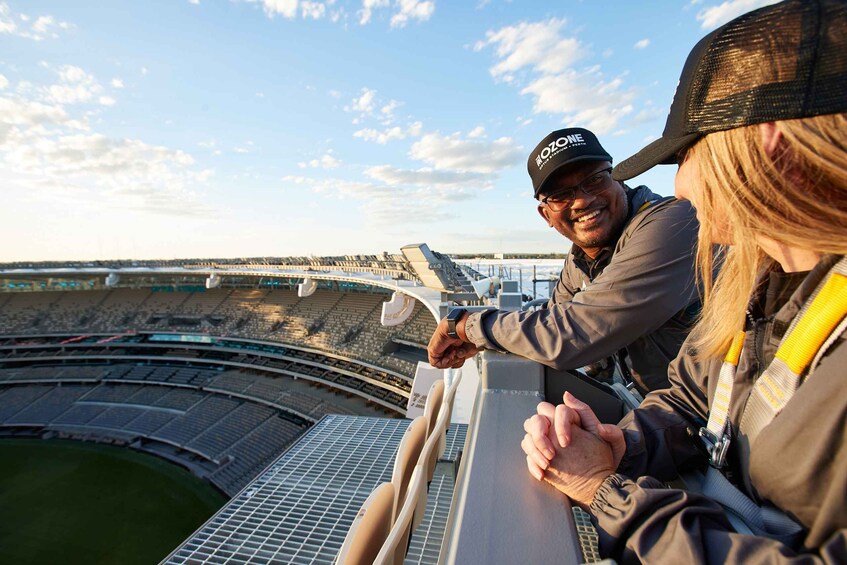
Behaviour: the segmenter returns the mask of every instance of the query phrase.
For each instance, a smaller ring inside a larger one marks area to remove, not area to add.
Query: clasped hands
[[[520,445],[526,454],[527,467],[531,475],[539,481],[545,480],[578,504],[587,508],[605,479],[616,471],[626,449],[623,433],[617,426],[601,423],[588,405],[567,392],[563,396],[564,404],[555,406],[544,401],[537,406],[537,414],[524,421],[525,435]]]

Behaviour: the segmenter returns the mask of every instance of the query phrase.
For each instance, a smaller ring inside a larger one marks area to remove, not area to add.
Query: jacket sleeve
[[[836,530],[812,553],[797,554],[794,550],[772,539],[737,533],[726,519],[723,509],[716,502],[697,493],[665,487],[664,481],[668,481],[687,466],[704,467],[706,454],[699,449],[698,428],[705,424],[708,412],[708,399],[714,395],[721,364],[721,360],[710,360],[707,365],[697,362],[688,352],[690,348],[686,342],[680,356],[671,364],[669,372],[670,388],[650,393],[638,408],[626,416],[619,425],[623,428],[627,444],[627,451],[615,475],[610,476],[596,494],[590,509],[596,520],[602,556],[616,558],[620,563],[659,562],[702,563],[800,563],[843,563],[847,550],[847,529]]]
[[[706,463],[706,452],[700,448],[699,429],[706,424],[708,416],[708,391],[715,386],[720,368],[720,361],[711,361],[707,367],[696,360],[689,352],[690,347],[688,339],[681,347],[680,355],[669,366],[668,376],[671,387],[648,394],[638,408],[628,413],[619,424],[623,432],[628,448],[617,470],[631,477],[647,475],[666,481],[673,480],[681,469],[700,468]]]
[[[609,265],[588,287],[574,295],[571,299],[549,304],[544,308],[531,312],[504,312],[495,310],[469,315],[466,327],[468,338],[479,348],[507,351],[558,369],[574,369],[608,356],[642,336],[653,332],[690,303],[695,295],[693,262],[697,231],[697,224],[693,210],[687,202],[675,201],[655,208],[634,219],[639,223],[626,240],[620,242]]]
[[[682,490],[663,488],[662,483],[648,476],[634,481],[620,474],[609,476],[597,492],[590,508],[597,522],[601,555],[616,559],[620,564],[673,562],[686,563],[842,563],[847,552],[847,530],[838,530],[817,550],[817,554],[803,553],[799,554],[777,541],[764,537],[740,534],[733,530],[720,505],[700,495]]]

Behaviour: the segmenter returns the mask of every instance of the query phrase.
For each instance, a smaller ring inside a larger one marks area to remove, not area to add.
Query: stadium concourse
[[[191,261],[0,264],[0,437],[59,438],[106,443],[148,452],[185,467],[239,503],[277,468],[305,469],[307,462],[334,452],[345,458],[321,466],[345,477],[356,476],[356,469],[366,468],[367,480],[342,485],[330,497],[346,501],[329,513],[322,507],[314,522],[282,537],[278,530],[258,530],[275,549],[252,554],[251,562],[275,561],[332,562],[361,502],[391,469],[390,457],[409,421],[404,419],[419,362],[426,361],[426,344],[435,327],[443,293],[472,291],[466,273],[451,261],[421,245],[404,247],[401,255]],[[413,540],[417,562],[434,562],[440,542],[452,492],[452,463],[438,474],[426,526]],[[453,425],[444,461],[454,461],[464,440],[464,425]],[[299,487],[298,496],[314,501],[329,487],[319,472],[309,494]],[[361,446],[357,449],[326,444],[327,429]],[[265,522],[284,524],[281,508],[263,508]]]

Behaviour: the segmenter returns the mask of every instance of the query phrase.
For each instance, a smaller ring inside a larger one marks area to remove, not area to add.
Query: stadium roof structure
[[[471,287],[464,269],[453,262],[447,257],[430,250],[426,244],[405,245],[400,256],[349,256],[341,258],[268,258],[262,261],[211,259],[202,260],[71,262],[20,263],[0,264],[0,280],[29,279],[35,277],[73,278],[90,277],[104,277],[104,285],[108,287],[123,279],[151,277],[160,278],[169,276],[206,277],[208,286],[217,285],[226,278],[276,278],[346,282],[378,287],[408,295],[422,302],[439,319],[439,308],[443,293],[468,291]]]

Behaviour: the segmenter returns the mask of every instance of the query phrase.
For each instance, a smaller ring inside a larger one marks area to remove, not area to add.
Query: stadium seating
[[[405,324],[389,329],[379,324],[381,305],[390,295],[384,293],[348,292],[320,289],[311,297],[299,298],[293,289],[264,290],[218,289],[190,292],[172,292],[122,288],[96,291],[53,291],[11,294],[0,308],[0,335],[26,335],[68,333],[121,333],[129,331],[183,331],[277,342],[310,347],[338,355],[362,360],[410,376],[414,375],[415,363],[384,353],[386,346],[394,340],[424,348],[436,326],[432,314],[418,302],[412,316]]]
[[[172,446],[176,457],[183,457],[190,469],[199,456],[209,470],[210,478],[224,492],[232,496],[277,456],[307,428],[308,422],[287,420],[284,413],[265,404],[243,399],[230,398],[212,391],[172,386],[166,381],[174,369],[162,368],[156,379],[149,379],[149,384],[127,383],[121,380],[104,379],[98,383],[72,384],[62,380],[49,382],[43,379],[34,383],[25,369],[16,369],[17,382],[0,384],[0,435],[12,435],[54,432],[84,438],[112,439],[127,443],[140,440],[138,446],[159,453],[158,442]],[[134,368],[121,367],[121,373],[132,374]],[[144,376],[150,376],[150,367],[145,367]],[[33,372],[44,372],[46,368],[33,368]]]

